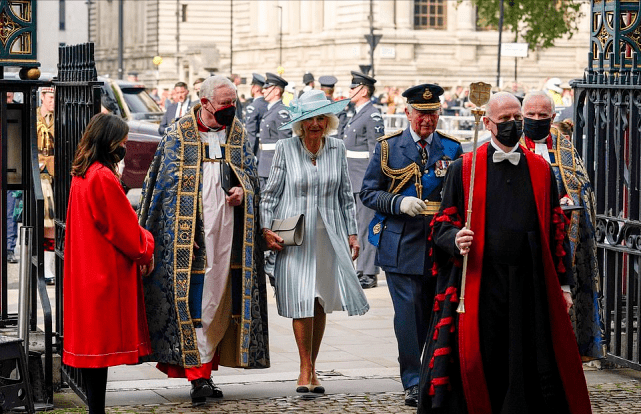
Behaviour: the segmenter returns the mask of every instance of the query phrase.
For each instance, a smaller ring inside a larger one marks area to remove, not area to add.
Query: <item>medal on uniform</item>
[[[446,175],[447,169],[452,162],[451,160],[438,160],[435,165],[435,175],[438,177],[443,177]]]

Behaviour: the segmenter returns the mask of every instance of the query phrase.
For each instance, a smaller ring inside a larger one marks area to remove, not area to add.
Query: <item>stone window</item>
[[[447,5],[445,0],[414,0],[414,29],[420,30],[423,29],[446,29]]]

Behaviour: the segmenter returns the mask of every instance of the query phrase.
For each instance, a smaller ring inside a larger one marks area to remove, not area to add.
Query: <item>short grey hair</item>
[[[220,88],[228,88],[237,93],[237,88],[227,77],[216,75],[217,76],[212,76],[204,80],[201,86],[200,93],[200,98],[212,99],[216,90]]]
[[[554,101],[548,94],[543,91],[535,91],[528,93],[525,97],[522,104],[523,109],[531,99],[538,97],[543,97],[549,102],[551,109],[551,113],[554,114],[555,112],[555,106]]]
[[[323,133],[323,136],[327,136],[337,130],[339,123],[338,117],[335,114],[329,113],[324,114],[328,119],[327,127]],[[303,137],[302,121],[293,122],[292,129],[293,132],[296,136]]]

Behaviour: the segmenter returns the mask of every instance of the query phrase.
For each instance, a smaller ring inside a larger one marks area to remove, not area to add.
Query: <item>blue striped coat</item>
[[[363,315],[369,308],[365,295],[360,285],[353,266],[347,235],[357,234],[357,226],[355,218],[355,205],[347,167],[346,150],[342,140],[328,137],[316,161],[318,166],[313,166],[299,137],[278,140],[268,181],[263,191],[260,206],[261,219],[264,227],[270,227],[273,219],[281,219],[305,213],[305,236],[302,246],[285,247],[277,254],[275,271],[277,304],[280,316],[295,318],[313,317],[314,313],[314,300],[316,289],[316,214],[320,214],[327,231],[335,257],[333,274],[320,276],[337,278],[342,307],[350,315]]]

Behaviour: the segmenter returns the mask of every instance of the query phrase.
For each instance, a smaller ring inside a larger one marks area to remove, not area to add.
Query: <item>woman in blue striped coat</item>
[[[316,375],[315,366],[325,327],[327,313],[337,310],[346,310],[349,315],[362,315],[370,308],[353,266],[353,261],[358,256],[357,227],[355,217],[355,205],[347,169],[346,150],[342,140],[329,137],[330,132],[336,129],[338,120],[335,114],[344,108],[348,100],[330,102],[322,91],[312,90],[303,94],[289,106],[292,121],[280,128],[293,128],[294,137],[278,141],[268,180],[262,194],[260,209],[264,237],[268,248],[277,252],[275,270],[275,284],[277,304],[279,315],[293,319],[293,328],[301,362],[297,388],[298,392],[325,392]],[[305,214],[305,236],[301,246],[282,246],[283,240],[268,228],[274,219],[283,219],[300,214]]]

